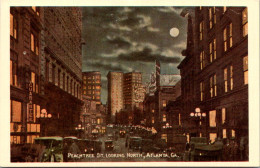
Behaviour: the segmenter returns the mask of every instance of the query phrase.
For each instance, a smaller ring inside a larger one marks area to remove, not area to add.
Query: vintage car
[[[91,144],[91,140],[87,139],[78,139],[78,147],[80,148],[81,152],[81,153],[85,153],[85,154],[89,153],[93,153],[94,149],[95,148],[92,148],[90,144]]]
[[[141,150],[142,144],[142,138],[140,137],[130,137],[129,140],[129,148],[133,150]]]
[[[124,138],[126,134],[126,131],[124,130],[120,130],[119,132],[120,138]]]
[[[39,160],[41,162],[62,162],[63,160],[63,156],[62,152],[63,148],[63,138],[61,137],[39,137],[34,139],[35,144],[40,144],[38,145],[44,146],[44,149],[40,155]]]
[[[219,139],[214,143],[213,144],[209,144],[206,137],[192,137],[191,140],[190,145],[191,143],[190,157],[190,161],[220,161],[222,156],[222,152],[223,144],[221,140]]]
[[[105,143],[105,150],[108,151],[112,151],[114,149],[113,140],[106,140]]]

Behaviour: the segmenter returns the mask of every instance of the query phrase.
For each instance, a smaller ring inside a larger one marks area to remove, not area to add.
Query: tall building
[[[11,129],[11,144],[28,143],[32,143],[34,138],[39,136],[56,135],[64,136],[75,132],[74,126],[79,119],[78,113],[82,105],[81,98],[81,26],[81,18],[82,14],[80,8],[56,7],[10,7],[10,67],[11,119],[10,123]]]
[[[117,112],[118,112],[124,108],[123,89],[123,72],[109,72],[107,76],[108,80],[108,104],[107,102],[108,110],[108,117],[109,117],[107,121],[112,123],[115,122],[115,117]]]
[[[41,126],[39,122],[37,122],[36,116],[40,116],[40,110],[46,103],[43,92],[42,91],[44,87],[44,83],[41,76],[41,67],[42,49],[41,33],[43,30],[42,23],[42,19],[44,11],[40,8],[32,7],[11,7],[10,10],[10,117],[10,133],[11,131],[10,140],[10,144],[17,144],[32,143],[33,138],[40,136]]]
[[[52,113],[52,122],[49,122],[48,127],[48,131],[49,135],[59,135],[63,136],[70,135],[75,133],[75,126],[77,126],[80,119],[79,117],[82,106],[81,94],[82,72],[82,55],[81,51],[82,40],[81,36],[82,28],[82,13],[81,8],[75,7],[47,7],[43,8],[44,12],[43,19],[44,30],[41,34],[42,40],[43,53],[42,64],[46,64],[42,68],[42,75],[45,80],[45,96],[47,101],[46,108],[47,112]]]
[[[133,107],[137,104],[136,103],[135,97],[136,99],[135,90],[142,87],[142,76],[141,72],[131,72],[127,73],[124,73],[123,86],[123,90],[124,104],[126,108],[126,106]]]
[[[205,136],[214,142],[217,137],[225,139],[234,139],[238,141],[243,137],[248,137],[248,24],[247,7],[198,7],[188,13],[188,27],[187,50],[183,52],[185,57],[179,66],[182,78],[182,99],[184,107],[182,112],[190,122],[186,126],[189,130],[188,134],[191,136]],[[195,123],[192,119],[195,109],[206,115],[199,123]],[[192,118],[188,118],[191,113]]]
[[[92,101],[96,101],[96,104],[101,104],[101,73],[96,71],[92,71],[94,72],[84,72],[82,73],[83,79],[83,95],[85,95],[91,98]]]

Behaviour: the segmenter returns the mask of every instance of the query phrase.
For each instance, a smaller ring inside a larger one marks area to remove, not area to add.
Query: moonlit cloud
[[[179,74],[177,67],[183,57],[181,55],[181,51],[186,48],[186,40],[187,36],[182,32],[186,32],[187,24],[187,19],[179,16],[182,8],[164,7],[82,7],[83,11],[83,30],[82,32],[84,40],[87,44],[83,46],[83,51],[82,65],[83,71],[101,71],[102,87],[102,92],[101,99],[104,104],[107,98],[107,73],[110,71],[118,71],[125,72],[138,71],[143,73],[143,83],[149,81],[150,73],[155,69],[155,59],[159,60],[162,66],[161,69],[164,74]],[[180,31],[178,38],[172,38],[169,34],[169,30],[173,27],[177,27]]]
[[[159,32],[161,30],[159,28],[149,27],[147,27],[147,30],[150,32]]]

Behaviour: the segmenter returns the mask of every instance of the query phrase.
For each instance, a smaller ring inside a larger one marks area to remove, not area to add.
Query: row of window
[[[248,15],[247,8],[245,8],[242,12],[242,21],[243,37],[245,37],[248,33]],[[208,12],[209,18],[209,26],[211,30],[216,23],[216,7],[211,7],[207,9],[210,11]],[[203,40],[204,25],[204,21],[201,21],[199,27],[199,39],[202,40]],[[225,13],[227,9],[226,7],[223,7],[223,13]]]
[[[49,61],[46,61],[46,78],[48,81],[53,83],[62,89],[70,93],[74,96],[78,98],[81,98],[81,89],[80,84],[72,79],[73,78],[66,74],[65,73],[64,71],[62,74],[61,69],[58,69],[53,63],[51,67],[49,64],[50,64]]]
[[[224,72],[224,91],[227,92],[233,90],[233,82],[234,84],[233,77],[233,67],[234,66],[230,65],[225,68],[223,74]],[[210,76],[209,80],[210,86],[210,96],[211,98],[217,96],[217,77],[215,73],[214,75]],[[244,56],[246,57],[243,57],[243,65],[244,81],[244,85],[248,84],[248,56]],[[203,82],[200,82],[200,100],[203,101],[205,100],[205,82],[201,81]]]

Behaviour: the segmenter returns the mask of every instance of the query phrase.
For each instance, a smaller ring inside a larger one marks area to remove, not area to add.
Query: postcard
[[[1,102],[1,132],[4,142],[1,146],[5,152],[1,153],[2,166],[85,166],[89,167],[114,166],[259,166],[259,57],[259,2],[253,0],[246,3],[242,1],[181,2],[173,1],[152,2],[141,1],[108,3],[104,1],[98,3],[77,1],[69,2],[2,2],[1,13],[1,45],[1,63],[3,79]]]

